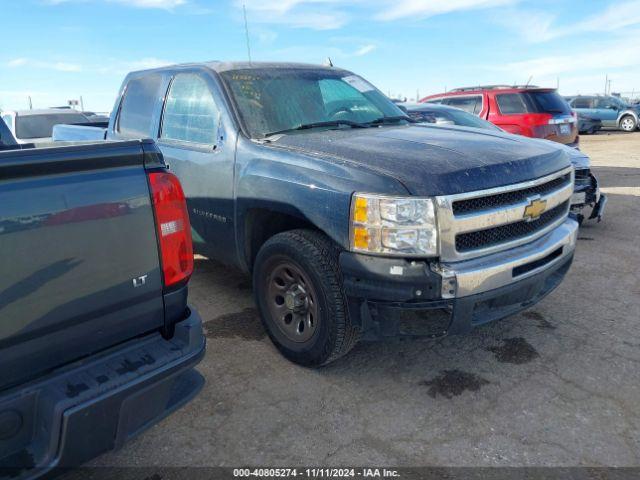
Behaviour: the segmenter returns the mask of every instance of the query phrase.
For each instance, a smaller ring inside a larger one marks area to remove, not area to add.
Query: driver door
[[[596,99],[595,108],[597,114],[597,118],[601,119],[604,127],[617,127],[618,111],[618,105],[610,99],[605,97]]]

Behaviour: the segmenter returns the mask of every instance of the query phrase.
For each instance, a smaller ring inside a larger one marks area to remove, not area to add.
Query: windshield
[[[263,138],[271,133],[295,129],[303,125],[320,124],[328,122],[345,125],[352,124],[364,124],[388,117],[405,117],[406,115],[383,94],[361,77],[340,70],[301,68],[258,68],[226,71],[221,73],[222,80],[226,83],[236,105],[245,128],[251,138]]]
[[[87,119],[83,115],[75,113],[65,114],[67,113],[60,113],[58,114],[28,115],[16,117],[16,137],[20,139],[24,139],[47,138],[52,136],[53,127],[58,124],[73,124],[86,123]]]
[[[409,110],[409,116],[419,123],[442,125],[454,125],[477,128],[492,130],[501,130],[491,123],[481,119],[474,115],[464,111],[455,109],[436,109],[415,107]]]

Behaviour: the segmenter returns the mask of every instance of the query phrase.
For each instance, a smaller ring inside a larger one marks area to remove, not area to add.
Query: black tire
[[[636,119],[631,115],[624,115],[620,120],[619,127],[622,131],[629,132],[633,132],[637,129],[638,125]]]
[[[348,313],[338,261],[340,250],[330,239],[318,232],[300,229],[280,233],[272,237],[262,246],[255,260],[253,272],[253,283],[256,302],[262,321],[269,336],[275,345],[286,358],[300,365],[314,367],[325,365],[341,357],[350,351],[359,339],[359,329],[351,323]],[[316,317],[313,321],[313,335],[304,341],[291,340],[298,330],[292,333],[278,313],[280,308],[288,308],[288,304],[282,305],[282,301],[272,299],[280,285],[278,273],[284,266],[290,265],[302,274],[301,284],[311,283],[305,290],[314,292],[313,304],[315,309]]]

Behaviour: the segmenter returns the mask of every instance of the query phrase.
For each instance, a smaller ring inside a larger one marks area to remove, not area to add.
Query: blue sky
[[[57,106],[82,95],[86,110],[109,111],[123,77],[128,71],[173,63],[210,60],[245,60],[247,56],[242,7],[246,3],[253,60],[298,61],[320,64],[329,56],[336,65],[359,73],[387,93],[412,98],[459,86],[487,83],[525,83],[531,75],[533,84],[555,86],[559,79],[561,94],[602,92],[607,73],[614,91],[640,91],[640,0],[623,1],[561,0],[291,0],[77,0],[0,0],[4,44],[0,52],[0,108],[26,108],[29,94],[35,107]]]

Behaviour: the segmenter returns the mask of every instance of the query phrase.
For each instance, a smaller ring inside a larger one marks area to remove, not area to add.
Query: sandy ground
[[[640,132],[632,134],[605,133],[582,137],[582,149],[592,157],[594,169],[610,201],[602,224],[588,223],[581,229],[575,262],[564,283],[540,304],[517,316],[476,329],[471,335],[434,340],[414,339],[359,344],[347,357],[321,370],[303,369],[284,360],[270,343],[256,315],[248,278],[204,259],[198,260],[189,298],[205,322],[209,350],[199,369],[206,379],[205,388],[195,400],[118,451],[98,458],[92,465],[115,466],[192,466],[385,465],[408,466],[551,465],[640,466],[640,179]]]

